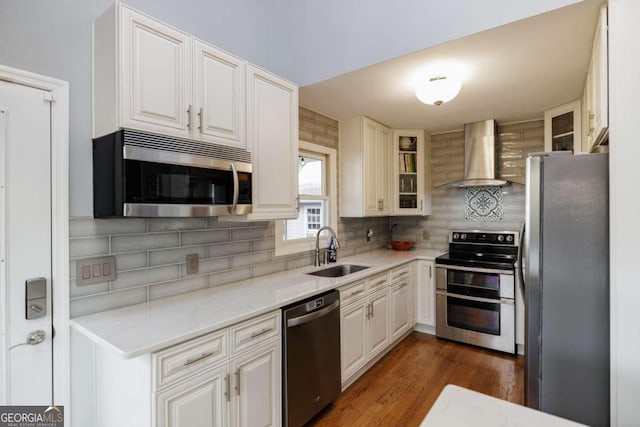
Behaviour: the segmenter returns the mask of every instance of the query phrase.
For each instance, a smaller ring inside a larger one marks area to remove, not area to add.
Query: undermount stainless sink
[[[371,267],[367,266],[354,264],[342,264],[327,268],[307,273],[306,274],[317,276],[326,277],[332,277],[330,278],[341,277],[353,273],[366,269]]]

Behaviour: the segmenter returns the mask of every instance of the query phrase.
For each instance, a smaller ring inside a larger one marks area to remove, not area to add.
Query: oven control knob
[[[459,235],[458,233],[454,233],[453,236],[453,240],[458,240],[459,236]]]
[[[463,233],[463,235],[462,233],[460,237],[461,239],[462,240],[466,240],[467,236],[467,235]]]
[[[509,242],[512,242],[513,240],[513,236],[511,235],[507,235],[506,239],[508,243]]]
[[[498,241],[500,242],[504,241],[504,236],[502,235],[498,235],[497,238]]]

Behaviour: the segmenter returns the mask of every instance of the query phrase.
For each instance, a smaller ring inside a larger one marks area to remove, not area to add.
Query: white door
[[[51,279],[52,275],[51,244],[51,105],[47,100],[49,92],[15,84],[0,81],[0,308],[2,312],[0,319],[0,403],[13,404],[52,404],[52,328]],[[27,304],[25,300],[26,281],[42,277],[46,282],[46,302],[37,301]],[[25,345],[28,335],[41,330],[44,334],[44,340],[37,345]],[[37,319],[26,320],[26,311],[31,305],[44,316]]]

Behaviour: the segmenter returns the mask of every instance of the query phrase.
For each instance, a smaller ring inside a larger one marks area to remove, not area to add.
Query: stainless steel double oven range
[[[449,238],[449,252],[436,258],[436,336],[515,354],[515,286],[520,277],[518,266],[520,233],[512,231],[488,232],[474,230],[472,231],[451,231]]]

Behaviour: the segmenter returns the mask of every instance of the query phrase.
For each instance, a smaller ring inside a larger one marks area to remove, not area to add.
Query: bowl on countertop
[[[415,242],[409,241],[389,241],[388,244],[394,249],[400,251],[406,251],[412,249],[415,244]]]

